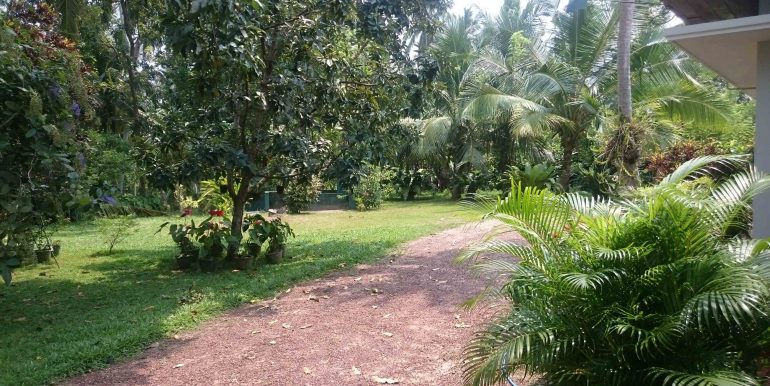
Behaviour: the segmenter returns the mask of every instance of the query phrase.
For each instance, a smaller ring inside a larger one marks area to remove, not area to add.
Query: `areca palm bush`
[[[504,279],[480,296],[479,301],[491,297],[511,305],[475,336],[465,350],[464,378],[468,385],[495,385],[519,370],[539,374],[548,385],[654,385],[719,386],[760,385],[753,367],[770,322],[767,312],[770,289],[770,251],[768,241],[731,236],[733,227],[746,227],[744,216],[754,195],[770,187],[770,179],[746,165],[744,158],[709,156],[688,161],[654,187],[638,190],[616,201],[589,198],[575,194],[556,195],[547,190],[514,186],[508,197],[478,204],[490,217],[502,222],[502,228],[518,232],[527,243],[516,243],[490,239],[468,249],[460,258],[473,262],[478,271]],[[476,257],[491,252],[503,257],[480,259]],[[728,175],[730,170],[744,170]]]

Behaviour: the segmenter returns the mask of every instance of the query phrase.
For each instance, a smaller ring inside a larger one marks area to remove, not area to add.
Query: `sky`
[[[453,6],[451,7],[450,12],[454,14],[462,14],[463,10],[472,6],[475,5],[487,13],[493,14],[497,14],[503,3],[503,0],[454,0]]]

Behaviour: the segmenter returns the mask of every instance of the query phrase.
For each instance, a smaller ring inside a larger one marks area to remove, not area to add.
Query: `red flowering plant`
[[[180,253],[177,259],[194,260],[198,258],[212,260],[218,259],[226,248],[230,238],[230,233],[229,224],[224,221],[215,218],[224,216],[224,210],[213,209],[209,211],[210,216],[197,225],[194,220],[186,221],[180,224],[171,224],[168,222],[162,224],[157,232],[159,232],[167,226],[169,226],[169,233],[179,249]],[[183,208],[180,217],[186,218],[192,216],[192,208]]]

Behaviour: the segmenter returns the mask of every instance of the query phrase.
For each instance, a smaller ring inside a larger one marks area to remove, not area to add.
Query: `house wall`
[[[756,106],[756,126],[754,159],[755,165],[758,169],[766,173],[770,173],[770,40],[758,43],[757,89]],[[765,192],[754,199],[753,206],[754,219],[753,232],[753,238],[765,238],[770,237],[770,192]]]

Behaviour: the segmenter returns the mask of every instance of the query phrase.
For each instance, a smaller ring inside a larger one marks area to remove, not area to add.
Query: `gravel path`
[[[405,244],[399,252],[375,265],[362,265],[348,271],[298,285],[272,300],[239,308],[192,331],[153,345],[138,358],[69,380],[68,385],[371,385],[397,382],[402,385],[461,385],[461,351],[475,330],[482,325],[486,312],[460,310],[459,305],[485,287],[485,281],[471,275],[466,267],[451,262],[462,247],[479,239],[493,227],[490,223],[482,223],[448,230]]]

